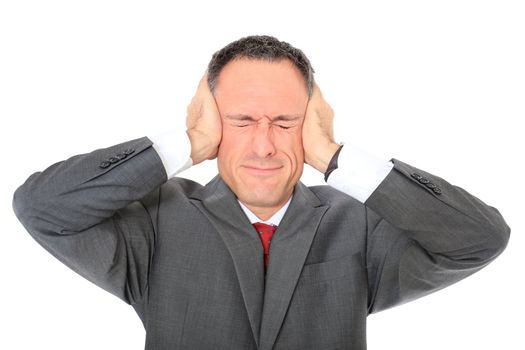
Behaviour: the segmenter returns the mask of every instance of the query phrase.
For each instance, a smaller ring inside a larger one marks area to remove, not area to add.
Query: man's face
[[[284,205],[293,193],[294,185],[298,182],[303,170],[304,156],[302,144],[302,125],[308,101],[308,96],[305,81],[299,70],[289,61],[269,62],[260,60],[238,59],[227,64],[220,73],[215,93],[215,97],[222,121],[222,139],[218,153],[218,166],[221,177],[237,196],[239,200],[252,209],[272,208],[277,209]]]

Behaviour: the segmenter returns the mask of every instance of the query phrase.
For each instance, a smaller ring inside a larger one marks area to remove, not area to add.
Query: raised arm
[[[170,176],[184,168],[190,156],[195,164],[214,156],[220,140],[220,119],[204,77],[189,107],[187,117],[188,131],[169,134],[172,140],[158,138],[158,145],[146,137],[76,156],[53,165],[43,171],[33,174],[15,192],[13,202],[14,211],[29,233],[48,251],[79,274],[129,303],[134,303],[141,299],[147,286],[149,266],[155,250],[155,239],[160,187]]]
[[[147,138],[142,138],[111,147],[80,155],[55,164],[43,171],[32,174],[14,194],[13,207],[19,219],[31,235],[48,251],[76,272],[129,303],[139,300],[146,286],[148,266],[154,248],[155,190],[166,181],[166,173],[158,155]]]
[[[366,255],[369,289],[369,312],[376,312],[409,301],[445,287],[479,270],[500,254],[507,245],[510,230],[498,211],[465,191],[436,176],[394,159],[390,163],[378,160],[350,145],[345,145],[337,158],[337,169],[328,176],[328,184],[364,203],[368,213],[368,225]],[[305,158],[313,166],[324,173],[335,153],[331,133],[333,113],[316,87],[306,113],[303,135]]]
[[[506,246],[511,231],[498,211],[460,188],[452,185],[440,178],[394,159],[394,168],[387,177],[364,203],[377,214],[370,213],[369,218],[373,223],[369,232],[367,259],[369,266],[369,280],[372,293],[369,308],[370,312],[376,312],[420,297],[443,288],[468,276],[484,267],[501,253]]]

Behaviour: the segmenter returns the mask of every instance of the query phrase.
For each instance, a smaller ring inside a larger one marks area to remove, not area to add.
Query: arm
[[[129,303],[139,300],[146,286],[149,262],[154,249],[154,211],[147,211],[147,206],[154,206],[156,193],[144,198],[166,181],[166,174],[161,162],[149,139],[142,138],[108,148],[77,156],[55,164],[44,171],[33,174],[14,194],[13,205],[16,215],[31,235],[47,250],[65,264],[84,277]]]
[[[212,129],[219,117],[212,100],[207,100],[204,107],[202,97],[211,95],[203,78],[188,110],[188,132],[168,134],[155,138],[156,145],[149,138],[142,138],[68,159],[53,165],[44,171],[33,174],[14,194],[13,207],[16,214],[29,233],[48,251],[79,274],[129,303],[135,303],[143,297],[148,281],[148,272],[155,248],[155,238],[160,187],[167,179],[191,164],[190,154],[195,164],[207,158],[213,158],[217,146],[209,141],[220,139],[220,130]],[[202,139],[189,137],[196,130],[210,133],[209,137]]]
[[[344,146],[338,158],[339,168],[328,177],[328,184],[356,198],[365,204],[368,217],[367,248],[366,255],[369,289],[369,312],[376,312],[409,301],[445,287],[481,269],[502,252],[508,241],[510,230],[497,210],[489,206],[460,188],[453,186],[444,180],[395,159],[390,164],[372,159],[366,153]],[[318,106],[326,104],[317,88],[311,101],[313,108],[308,107],[305,123],[310,127],[304,130],[314,130],[316,125],[327,125],[331,128],[332,111]],[[310,131],[306,138],[305,153],[316,151],[315,140],[330,132]],[[327,156],[322,162],[314,163],[319,171],[324,172],[330,160]],[[304,158],[309,159],[321,159],[323,152]],[[327,144],[330,140],[324,139],[318,144]],[[323,110],[329,114],[321,114]]]
[[[369,311],[374,312],[415,299],[448,286],[470,275],[484,267],[500,254],[506,246],[509,238],[510,230],[498,211],[460,188],[452,185],[442,179],[394,159],[394,169],[365,202],[365,205],[375,213],[368,216],[374,223],[374,229],[369,232],[367,259],[369,267],[369,283],[373,292],[369,305]]]

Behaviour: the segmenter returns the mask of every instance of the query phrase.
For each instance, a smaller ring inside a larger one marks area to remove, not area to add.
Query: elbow
[[[485,230],[487,239],[486,240],[485,256],[486,260],[491,261],[501,254],[506,248],[509,242],[511,229],[500,215],[498,215],[498,220],[491,226],[490,230]]]
[[[31,236],[36,236],[39,232],[44,231],[44,227],[49,224],[50,220],[45,218],[42,213],[45,206],[36,204],[39,202],[33,196],[31,191],[28,191],[25,185],[21,185],[14,193],[12,201],[12,207],[15,214],[18,219]]]
[[[16,216],[20,222],[29,234],[34,237],[39,231],[39,227],[40,227],[38,218],[37,211],[32,204],[33,202],[30,196],[24,190],[23,186],[22,186],[16,190],[13,196],[12,205],[13,210]]]
[[[30,202],[24,192],[23,186],[20,186],[15,192],[13,196],[12,203],[12,207],[15,214],[19,221],[25,226],[27,225],[28,219],[31,215],[29,214],[30,210],[29,204]]]
[[[496,237],[494,247],[495,257],[499,255],[504,251],[508,244],[510,237],[511,229],[505,221],[503,217],[497,209],[493,208],[496,214],[494,222],[493,236]]]
[[[511,229],[500,216],[501,219],[494,225],[494,221],[489,224],[477,224],[470,227],[468,235],[470,238],[464,248],[457,251],[458,255],[452,254],[454,260],[462,262],[466,268],[472,267],[476,268],[485,266],[499,256],[506,248],[508,245]]]
[[[494,258],[501,254],[504,251],[508,244],[510,238],[510,234],[511,230],[509,226],[504,222],[503,222],[498,229],[494,234],[495,237],[497,237],[493,246]]]
[[[472,225],[469,230],[471,230],[472,236],[470,236],[476,240],[471,241],[471,246],[473,254],[478,262],[485,264],[490,262],[503,253],[507,246],[509,241],[511,229],[507,224],[501,214],[496,208],[487,205],[487,209],[483,215],[483,219],[474,220],[470,221]]]

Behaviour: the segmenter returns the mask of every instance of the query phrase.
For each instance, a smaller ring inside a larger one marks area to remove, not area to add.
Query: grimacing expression
[[[305,81],[299,70],[288,59],[273,62],[250,59],[236,59],[226,65],[220,73],[214,95],[222,119],[222,138],[217,155],[219,172],[223,179],[241,201],[250,208],[279,208],[286,203],[292,194],[294,186],[299,180],[303,170],[304,154],[302,143],[302,126],[308,101],[308,95]]]

